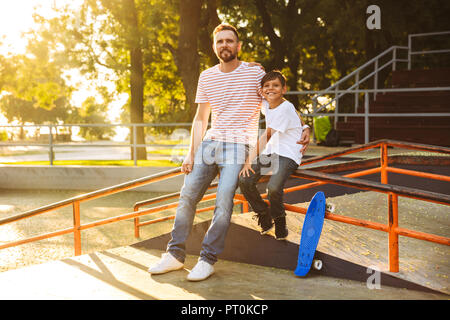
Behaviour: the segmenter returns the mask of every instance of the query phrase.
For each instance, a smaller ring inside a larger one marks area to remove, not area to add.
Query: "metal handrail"
[[[5,224],[14,222],[65,207],[72,205],[73,209],[73,218],[74,224],[73,228],[69,228],[39,236],[37,236],[3,245],[0,245],[0,249],[53,237],[70,233],[74,233],[74,243],[75,255],[81,255],[81,230],[112,222],[114,222],[136,217],[140,215],[148,214],[148,212],[153,212],[149,209],[126,215],[111,218],[85,225],[81,225],[80,218],[80,203],[124,191],[136,188],[148,184],[174,177],[178,175],[182,174],[180,167],[159,173],[102,189],[71,198],[19,214],[8,217],[0,220],[0,226]]]
[[[330,91],[332,90],[332,89],[337,87],[342,83],[354,76],[358,75],[365,68],[384,56],[388,53],[397,49],[408,49],[408,47],[404,46],[391,46],[391,47],[387,49],[373,58],[362,65],[330,86],[324,90],[320,91],[320,94],[316,95],[311,99],[315,100],[322,95],[326,93],[334,93]],[[395,59],[396,62],[399,59]],[[361,79],[360,82],[364,82]]]
[[[389,221],[388,225],[326,212],[325,218],[331,220],[363,227],[386,232],[389,234],[389,271],[394,272],[399,272],[398,236],[400,235],[450,246],[450,238],[398,227],[398,196],[402,196],[445,205],[450,205],[450,199],[449,195],[392,185],[388,184],[387,172],[392,172],[425,178],[435,179],[443,181],[450,182],[450,176],[426,173],[417,171],[394,168],[388,166],[388,147],[397,147],[423,151],[443,153],[450,155],[450,148],[384,139],[366,145],[349,148],[329,155],[316,157],[303,161],[301,166],[350,154],[379,147],[381,151],[380,156],[380,167],[368,169],[346,175],[342,177],[337,175],[316,172],[312,170],[319,170],[328,166],[306,170],[298,169],[291,177],[317,181],[308,184],[286,188],[283,192],[287,193],[319,186],[330,183],[366,190],[384,193],[388,195]],[[357,179],[356,178],[376,173],[381,173],[381,183]],[[135,231],[141,226],[176,218],[174,215],[167,217],[154,219],[134,227]],[[306,214],[306,209],[285,203],[285,209],[296,212]],[[243,202],[243,212],[248,212],[249,206],[245,198],[237,193],[234,200]],[[359,164],[353,167],[347,166],[346,170],[367,168],[374,164],[370,161],[366,161],[363,165]],[[215,207],[209,207],[199,210],[209,210]],[[267,193],[260,195],[267,199]],[[208,198],[212,198],[210,194]]]
[[[54,155],[54,147],[77,147],[81,145],[91,147],[131,147],[133,151],[134,166],[137,166],[137,148],[153,146],[155,144],[140,144],[136,143],[137,131],[137,127],[166,127],[170,126],[175,127],[191,126],[193,123],[139,123],[113,124],[95,123],[93,124],[30,124],[22,125],[0,124],[0,128],[18,128],[47,127],[49,131],[49,136],[48,143],[44,144],[34,143],[8,143],[0,142],[0,147],[5,146],[27,146],[48,147],[49,151],[49,157],[50,165],[53,165]],[[100,143],[78,144],[80,143],[73,144],[55,143],[53,140],[53,128],[57,128],[60,127],[130,127],[130,135],[132,138],[133,143],[118,143],[110,145]]]
[[[450,245],[450,238],[443,237],[398,227],[398,196],[402,196],[449,205],[450,199],[448,195],[389,185],[387,179],[387,172],[394,172],[446,181],[450,182],[450,177],[388,167],[388,147],[398,147],[439,153],[450,154],[450,148],[403,142],[391,140],[380,140],[366,145],[351,148],[325,156],[315,157],[304,161],[301,165],[309,164],[338,157],[344,155],[379,147],[381,149],[380,168],[373,168],[349,174],[343,177],[331,174],[314,172],[310,170],[297,170],[292,176],[316,181],[309,184],[286,188],[284,192],[290,192],[318,186],[329,183],[344,185],[388,194],[389,204],[389,224],[387,225],[339,215],[326,212],[326,218],[332,220],[383,231],[389,232],[389,267],[391,272],[398,272],[399,268],[398,245],[398,236],[401,235],[446,245]],[[81,231],[103,225],[146,215],[177,207],[178,202],[140,210],[84,224],[80,223],[80,203],[147,184],[167,179],[181,174],[181,167],[166,171],[82,195],[6,218],[0,220],[0,225],[6,224],[71,205],[73,206],[74,227],[0,245],[1,249],[71,233],[74,233],[74,243],[75,255],[81,255]],[[381,184],[356,178],[377,172],[381,173]],[[174,194],[141,202],[136,204],[134,208],[173,198]],[[243,212],[247,212],[249,207],[243,195],[235,194],[234,204],[243,203]],[[157,222],[174,219],[174,215],[166,217],[157,218],[135,226],[135,231],[139,226],[152,224]],[[286,209],[306,214],[306,209],[286,204]],[[213,193],[204,196],[202,200],[212,200],[217,196]],[[196,213],[213,209],[213,207],[198,209]],[[367,161],[365,167],[371,164]],[[217,185],[211,185],[211,189]],[[265,193],[262,197],[268,197]]]
[[[357,89],[335,90],[336,98],[330,101],[325,105],[318,109],[314,109],[313,113],[301,113],[301,116],[310,117],[325,116],[329,116],[329,113],[320,113],[319,111],[331,103],[345,94],[350,93],[354,93],[357,95],[360,93],[364,93],[364,113],[357,113],[357,109],[354,113],[339,113],[336,106],[334,113],[334,117],[335,125],[339,116],[350,117],[364,117],[364,142],[365,144],[369,143],[369,118],[372,117],[450,117],[450,112],[428,113],[370,113],[369,106],[369,93],[390,92],[417,92],[450,91],[450,87],[429,87],[423,88],[395,88],[373,89]],[[287,94],[309,94],[316,91],[295,91],[294,92],[290,92]],[[313,132],[313,137],[314,135],[314,129]]]
[[[315,117],[322,110],[331,104],[335,102],[334,117],[334,124],[337,124],[339,113],[339,98],[348,93],[355,93],[354,105],[355,113],[356,113],[359,106],[359,90],[352,90],[355,88],[359,89],[360,85],[370,78],[374,77],[374,91],[372,91],[375,99],[378,92],[381,91],[378,87],[378,73],[382,70],[392,64],[392,70],[395,71],[397,62],[407,62],[409,71],[411,68],[411,61],[412,55],[419,54],[429,54],[450,52],[450,49],[440,50],[420,51],[412,52],[412,38],[414,37],[450,34],[450,31],[444,31],[442,32],[438,32],[414,34],[408,35],[408,46],[392,46],[368,61],[321,92],[312,98],[313,104],[313,112],[310,116]],[[355,78],[355,83],[342,92],[339,89],[339,85],[354,76]],[[318,98],[326,94],[334,94],[334,98],[322,105],[319,103]],[[367,66],[374,64],[374,70],[362,79],[359,79],[360,74]],[[392,58],[386,63],[380,67],[378,66],[379,60],[392,51]],[[397,59],[397,50],[407,50],[408,59]],[[368,136],[368,128],[365,126],[366,132]],[[365,142],[368,143],[368,137],[366,136]],[[362,91],[366,94],[370,91]]]
[[[19,146],[25,146],[44,147],[49,149],[49,153],[52,154],[55,147],[124,147],[133,148],[133,154],[136,153],[135,149],[140,147],[163,146],[154,144],[122,143],[107,144],[103,143],[56,143],[50,138],[48,143],[18,143],[0,142],[0,147]],[[141,126],[145,127],[162,126],[190,126],[190,123],[177,123],[157,124],[149,123],[147,124],[61,124],[55,125],[41,124],[19,125],[6,125],[0,124],[0,127],[12,128],[43,127],[75,127],[79,126],[94,127],[111,127],[130,126],[134,128]],[[336,90],[332,91],[341,97],[343,94],[352,93],[356,94],[363,93],[402,92],[425,92],[450,91],[450,87],[431,87],[409,88],[391,88],[369,89],[356,89]],[[368,118],[373,117],[450,117],[450,112],[432,113],[371,113],[368,109],[363,113],[335,113],[335,116],[356,117],[365,117],[368,126]],[[323,94],[326,91],[310,90],[302,91],[290,91],[285,94],[289,95]],[[301,113],[301,116],[308,117],[313,117],[331,115],[328,113],[320,113],[321,107],[312,113]],[[365,143],[369,143],[368,130],[367,128],[365,138]],[[365,96],[364,106],[368,108],[368,96]],[[50,165],[53,165],[53,157],[49,156]],[[137,157],[134,157],[134,165],[137,166]],[[163,145],[167,147],[175,145]],[[176,145],[179,146],[188,146],[186,145]]]
[[[439,35],[450,34],[450,31],[444,31],[440,32],[433,32],[427,33],[409,34],[408,37],[408,70],[412,69],[411,68],[412,60],[412,55],[426,54],[445,53],[450,53],[450,49],[433,50],[425,51],[413,51],[412,46],[412,38],[415,37],[434,36]]]

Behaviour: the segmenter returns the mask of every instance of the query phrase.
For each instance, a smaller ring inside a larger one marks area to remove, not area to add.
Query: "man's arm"
[[[187,155],[185,159],[182,164],[181,171],[188,175],[191,171],[194,163],[194,159],[195,153],[202,140],[207,128],[210,112],[210,103],[199,103],[196,113],[193,120],[191,131],[191,137],[189,150]]]

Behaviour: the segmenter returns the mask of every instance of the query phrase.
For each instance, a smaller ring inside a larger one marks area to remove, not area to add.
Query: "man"
[[[182,165],[182,171],[186,174],[180,197],[175,220],[167,250],[162,256],[161,260],[147,270],[152,274],[159,274],[183,268],[185,257],[185,242],[192,228],[196,207],[214,178],[220,173],[213,219],[203,241],[199,261],[186,278],[191,281],[204,280],[214,273],[214,264],[217,260],[217,256],[223,251],[226,235],[230,222],[233,206],[233,199],[238,183],[238,177],[245,161],[249,145],[256,145],[261,99],[259,94],[260,82],[265,73],[260,67],[238,60],[238,54],[241,48],[237,31],[232,25],[220,24],[213,32],[214,39],[213,48],[221,63],[202,72],[199,79],[196,100],[198,107],[193,123],[189,151]],[[309,130],[306,131],[299,143],[304,144],[303,152],[309,142]],[[206,132],[210,112],[211,114],[211,128]]]

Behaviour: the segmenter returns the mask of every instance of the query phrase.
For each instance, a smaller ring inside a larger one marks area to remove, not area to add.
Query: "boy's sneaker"
[[[273,222],[271,217],[270,214],[263,214],[265,215],[259,214],[257,214],[253,216],[253,219],[257,220],[258,225],[261,227],[261,232],[260,230],[261,235],[267,234],[272,228],[273,226]]]
[[[287,238],[288,234],[288,230],[286,226],[286,218],[284,217],[280,217],[275,219],[275,236],[276,240],[284,240]]]
[[[210,264],[205,261],[201,260],[200,259],[188,275],[186,280],[193,281],[199,281],[207,279],[210,276],[214,273],[214,267]]]
[[[161,259],[155,264],[148,269],[148,272],[152,274],[162,274],[171,271],[178,270],[182,268],[183,268],[184,264],[179,261],[169,253],[168,252],[163,254],[162,253]]]

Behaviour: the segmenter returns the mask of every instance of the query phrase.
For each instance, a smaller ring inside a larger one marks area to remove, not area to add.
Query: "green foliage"
[[[21,123],[27,122],[42,123],[56,123],[59,121],[66,121],[70,115],[72,107],[67,103],[70,99],[73,88],[66,85],[60,66],[50,58],[47,43],[32,37],[29,41],[26,55],[19,54],[8,58],[0,56],[0,71],[1,75],[0,88],[3,92],[3,96],[0,101],[0,110],[9,121],[17,120]]]
[[[82,103],[82,107],[77,111],[76,119],[77,117],[77,123],[84,124],[107,124],[107,107],[105,104],[101,104],[97,103],[94,97],[89,97]],[[79,134],[83,137],[90,140],[104,140],[110,138],[114,135],[114,131],[112,127],[94,126],[81,126]]]
[[[48,123],[56,123],[69,117],[69,113],[71,109],[67,107],[67,103],[64,97],[59,98],[53,102],[54,106],[53,108],[49,110],[44,108],[35,107],[35,102],[19,98],[12,94],[3,96],[0,100],[0,108],[4,116],[11,122],[15,120],[22,124],[26,123],[26,122],[43,124]]]
[[[0,131],[0,141],[4,141],[3,142],[8,140],[8,135],[6,131],[5,130],[1,130],[3,131]]]
[[[75,68],[90,80],[97,80],[106,70],[116,87],[111,91],[100,84],[98,88],[106,103],[111,102],[119,93],[127,93],[130,98],[123,107],[122,121],[126,123],[135,121],[154,122],[190,122],[195,111],[195,79],[199,72],[217,63],[211,48],[211,32],[219,22],[224,21],[237,26],[243,44],[240,59],[260,62],[268,70],[276,68],[287,74],[289,90],[322,90],[392,45],[406,45],[407,34],[450,30],[449,14],[450,2],[441,0],[418,1],[318,0],[193,0],[188,3],[183,0],[84,0],[79,8],[69,4],[59,9],[50,20],[35,14],[40,29],[29,34],[28,54],[0,58],[0,89],[13,94],[0,100],[2,112],[19,121],[43,121],[29,107],[43,112],[48,121],[93,121],[103,123],[107,108],[90,101],[86,101],[80,116],[68,104],[72,90],[64,82],[61,71]],[[381,7],[381,30],[368,30],[365,23],[367,18],[366,9],[371,3]],[[305,109],[311,96],[289,97],[299,109]],[[440,49],[433,40],[425,40],[419,44],[425,49]],[[86,136],[107,137],[109,132],[85,132]],[[186,25],[197,31],[197,39],[188,33]],[[379,77],[383,83],[390,75],[388,69]],[[57,117],[43,111],[57,110],[61,113]],[[193,12],[190,7],[194,7],[200,12]],[[196,53],[186,49],[197,48]],[[17,110],[12,110],[12,105],[17,105]],[[153,130],[169,130],[161,127]],[[432,62],[439,58],[431,58]]]

